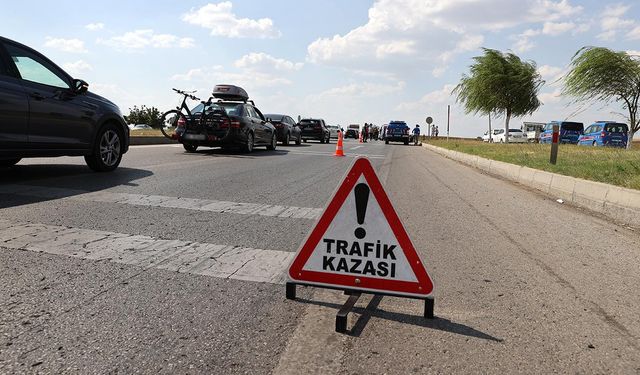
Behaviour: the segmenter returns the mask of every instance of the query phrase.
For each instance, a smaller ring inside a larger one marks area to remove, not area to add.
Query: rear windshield
[[[269,118],[274,122],[282,122],[284,116],[283,115],[273,114],[267,114],[266,113],[265,118]]]
[[[215,103],[207,108],[207,111],[211,111],[221,109],[225,111],[229,115],[242,116],[242,104],[234,103]],[[202,112],[204,106],[205,105],[201,103],[195,107],[191,111],[193,115],[198,114]]]
[[[561,127],[563,130],[574,131],[582,131],[584,128],[582,123],[570,122],[563,122],[561,126]]]
[[[303,120],[299,123],[302,125],[320,125],[320,121],[314,120]]]
[[[628,129],[626,124],[606,124],[604,128],[605,132],[622,133],[627,133]]]

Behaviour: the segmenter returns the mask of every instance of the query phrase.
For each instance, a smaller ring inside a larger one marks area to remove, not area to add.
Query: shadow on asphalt
[[[260,157],[272,155],[277,155],[286,154],[290,151],[279,147],[275,149],[277,150],[270,151],[263,148],[258,149],[254,149],[251,153],[246,153],[239,149],[232,149],[210,148],[199,149],[195,152],[184,152],[184,156],[201,156],[224,157],[229,158],[250,159],[254,159]],[[299,147],[298,145],[293,147]]]
[[[365,308],[359,307],[353,307],[352,312],[360,315],[357,321],[348,332],[349,336],[360,337],[369,320],[374,317],[406,324],[433,329],[466,336],[497,342],[502,342],[503,340],[490,335],[463,324],[454,322],[445,318],[436,316],[435,319],[427,319],[422,316],[413,315],[402,313],[385,311],[377,308],[384,297],[376,294]],[[343,305],[328,302],[311,300],[297,297],[296,301],[336,309],[336,313]],[[424,302],[416,300],[417,304]]]
[[[120,167],[111,172],[99,173],[94,172],[84,165],[62,164],[28,165],[17,165],[13,167],[0,169],[0,209],[51,200],[64,198],[80,194],[99,191],[121,185],[136,186],[135,181],[153,175],[152,171],[130,168]],[[40,188],[36,194],[30,194],[28,190],[33,187]],[[24,185],[24,193],[19,189]],[[51,191],[46,191],[47,187]]]

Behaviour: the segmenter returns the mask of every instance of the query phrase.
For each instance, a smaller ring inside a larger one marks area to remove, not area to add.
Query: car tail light
[[[225,118],[222,122],[219,127],[221,128],[219,129],[225,129],[229,128],[230,124],[229,120]]]
[[[601,133],[601,137],[605,137],[606,133],[604,131],[602,132]]]
[[[273,125],[277,128],[282,128],[283,126],[283,124],[281,123],[276,123]]]
[[[235,129],[239,129],[241,126],[241,124],[239,120],[231,120],[230,125],[231,128]]]
[[[181,116],[178,120],[177,125],[178,128],[184,128],[186,124],[186,122],[184,118],[182,117]]]

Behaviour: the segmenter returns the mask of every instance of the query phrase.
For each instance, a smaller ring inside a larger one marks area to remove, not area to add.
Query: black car
[[[255,146],[265,146],[269,150],[275,150],[277,143],[276,129],[254,105],[253,101],[249,100],[245,90],[239,87],[231,85],[216,85],[212,94],[218,100],[196,106],[191,112],[197,120],[193,122],[178,122],[176,133],[178,140],[184,147],[187,152],[195,152],[199,146],[229,148],[238,147],[247,152],[252,152]],[[202,120],[200,114],[205,110],[205,115]]]
[[[302,119],[298,124],[301,130],[302,135],[302,139],[306,142],[309,140],[317,140],[321,143],[330,143],[330,132],[325,123],[324,119]]]
[[[111,171],[117,168],[124,154],[129,150],[129,129],[116,105],[104,98],[89,92],[87,83],[78,79],[74,79],[50,60],[33,49],[11,40],[0,37],[0,167],[13,166],[23,158],[34,157],[84,156],[87,165],[95,171]]]
[[[279,114],[266,114],[265,117],[273,124],[276,129],[277,139],[279,141],[284,145],[289,145],[290,141],[295,141],[296,145],[300,145],[302,141],[301,131],[294,120],[290,116]]]
[[[405,121],[391,121],[388,125],[384,137],[385,144],[389,144],[390,141],[398,142],[402,142],[406,145],[408,145],[411,139],[409,126],[407,125]]]
[[[345,138],[351,138],[358,139],[359,137],[359,135],[358,130],[352,129],[347,129],[347,130],[345,133]]]

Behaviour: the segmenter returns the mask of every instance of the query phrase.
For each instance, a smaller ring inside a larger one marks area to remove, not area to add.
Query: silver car
[[[329,129],[330,133],[330,138],[334,138],[336,139],[338,138],[338,134],[340,130],[340,127],[336,125],[328,125],[327,128]]]

